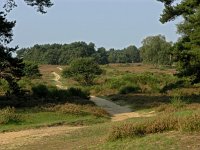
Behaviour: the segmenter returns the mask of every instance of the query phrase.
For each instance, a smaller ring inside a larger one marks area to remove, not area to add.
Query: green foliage
[[[91,56],[99,63],[97,64],[105,65],[103,64],[108,64],[108,55],[105,48],[103,47],[99,48],[98,48],[97,52]]]
[[[142,42],[143,45],[142,46],[140,49],[141,50],[141,54],[142,60],[144,63],[156,65],[171,65],[172,63],[171,50],[172,44],[169,42],[167,42],[165,37],[161,35],[156,35],[158,36],[152,36],[145,38]]]
[[[120,94],[125,94],[139,92],[140,90],[141,89],[137,86],[130,85],[132,86],[125,86],[120,88],[119,93]]]
[[[59,44],[55,44],[49,45],[51,44],[40,45],[36,45],[31,48],[23,49],[17,51],[17,57],[19,58],[23,57],[24,61],[30,61],[35,63],[44,64],[61,65],[65,64],[69,64],[75,59],[83,57],[91,57],[95,52],[95,45],[92,43],[86,44],[88,43],[82,42],[73,42],[75,43],[67,44],[63,44],[65,45]]]
[[[176,109],[184,107],[186,104],[186,102],[184,102],[181,96],[174,96],[171,100],[171,102],[172,106],[176,108]]]
[[[117,50],[111,49],[108,51],[108,59],[109,63],[135,63],[140,62],[140,55],[139,51],[136,47],[131,45],[131,46],[128,47],[121,50]]]
[[[173,55],[174,53],[175,60],[177,63],[177,68],[179,71],[179,76],[186,76],[191,78],[193,84],[194,83],[198,83],[200,80],[200,27],[200,1],[198,0],[181,0],[178,4],[174,5],[174,1],[164,0],[157,0],[162,2],[165,4],[165,8],[162,15],[161,16],[160,21],[163,23],[174,20],[175,19],[179,16],[183,16],[183,22],[182,22],[177,26],[178,30],[178,33],[182,35],[182,36],[179,40],[175,45]]]
[[[101,47],[96,50],[95,51],[95,46],[92,42],[88,44],[84,42],[73,42],[75,43],[60,45],[62,44],[54,44],[36,45],[30,48],[24,48],[17,51],[17,56],[18,58],[22,58],[26,61],[31,61],[35,63],[43,64],[62,65],[69,64],[74,60],[78,58],[92,57],[93,58],[99,63],[97,64],[119,63],[133,63],[140,62],[140,54],[138,49],[134,46],[130,46],[121,50],[117,50],[111,49],[108,51],[103,47]]]
[[[7,94],[5,93],[9,90],[9,86],[7,82],[5,81],[7,80],[0,79],[0,95],[2,95]]]
[[[90,93],[88,91],[84,91],[78,88],[74,88],[72,87],[68,89],[68,91],[69,95],[73,96],[77,96],[85,99],[89,99]]]
[[[89,101],[90,95],[90,93],[86,91],[84,91],[78,88],[72,88],[74,87],[67,89],[58,89],[55,87],[48,87],[42,84],[40,84],[33,87],[32,88],[32,96],[38,99],[38,104],[40,100],[43,103],[62,103],[67,102],[81,104],[93,104],[93,102]]]
[[[78,59],[73,61],[70,65],[70,67],[63,70],[63,77],[71,77],[75,80],[82,84],[83,85],[89,85],[93,84],[93,82],[96,76],[100,75],[102,73],[102,69],[100,67],[93,58],[80,58]]]
[[[24,65],[21,59],[15,58],[12,57],[12,53],[16,51],[18,47],[12,48],[7,47],[7,43],[8,45],[12,40],[13,32],[12,34],[12,29],[13,29],[15,25],[15,21],[9,21],[6,19],[7,15],[12,9],[13,8],[17,6],[15,2],[15,0],[8,0],[4,5],[3,3],[5,11],[0,11],[0,79],[5,79],[7,82],[9,86],[9,90],[7,91],[7,95],[14,94],[12,95],[17,95],[21,94],[21,92],[17,82],[23,75],[23,71]],[[39,12],[44,13],[45,13],[44,8],[47,7],[51,7],[52,5],[51,1],[49,0],[43,0],[39,1],[31,0],[24,0],[27,4],[32,6],[36,6]]]
[[[42,84],[39,84],[39,85],[32,87],[32,91],[34,96],[36,96],[40,98],[44,98],[48,96],[49,92],[48,88],[46,88],[48,87]]]
[[[23,70],[23,72],[26,77],[33,78],[37,78],[41,76],[38,65],[30,62],[25,62],[25,66]]]
[[[14,107],[10,108],[12,107],[6,107],[8,108],[1,109],[0,112],[0,125],[5,124],[12,123],[16,123],[22,121],[22,119],[20,115],[16,114],[15,109]]]
[[[144,93],[154,93],[161,92],[163,87],[167,85],[169,83],[174,82],[174,80],[175,80],[173,76],[162,74],[147,73],[149,72],[145,73],[137,74],[128,74],[122,75],[108,79],[105,81],[108,88],[121,90],[122,89],[127,86],[131,86],[135,87],[135,90],[139,92],[140,91]]]
[[[15,22],[9,22],[6,18],[6,14],[2,12],[0,12],[0,79],[2,79],[6,80],[9,86],[7,93],[12,94],[18,95],[20,93],[20,89],[18,85],[17,86],[17,82],[23,75],[22,70],[24,66],[23,65],[22,61],[20,59],[14,58],[12,56],[12,52],[16,52],[16,48],[10,48],[5,45],[9,43],[12,41],[12,36],[13,36],[12,32],[12,28],[15,26]]]

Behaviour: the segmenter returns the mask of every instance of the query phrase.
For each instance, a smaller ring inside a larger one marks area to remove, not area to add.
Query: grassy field
[[[23,146],[19,149],[28,149],[33,150],[38,149],[42,147],[46,150],[49,149],[84,149],[97,149],[101,150],[110,149],[115,149],[122,150],[120,149],[133,150],[144,150],[148,149],[150,150],[159,149],[163,150],[168,149],[175,149],[179,150],[194,149],[198,150],[200,147],[199,141],[200,137],[199,133],[183,133],[175,131],[161,133],[146,135],[148,136],[138,137],[126,138],[113,141],[108,141],[108,134],[113,126],[124,124],[125,122],[117,122],[119,123],[107,123],[96,125],[91,126],[83,129],[80,129],[69,134],[64,134],[58,135],[48,138],[43,138],[42,141],[36,144],[35,143],[28,145]],[[133,119],[126,121],[127,122],[140,122],[144,118],[136,118],[138,119]]]
[[[101,66],[104,71],[103,75],[95,79],[95,85],[83,87],[71,79],[60,79],[62,85],[69,87],[76,87],[88,91],[93,95],[102,97],[120,105],[129,106],[135,112],[143,113],[144,112],[154,112],[154,116],[146,118],[144,117],[134,118],[119,122],[110,122],[109,115],[100,108],[94,106],[71,104],[65,104],[57,105],[52,107],[24,109],[16,109],[15,113],[21,117],[22,121],[0,125],[0,131],[21,130],[29,128],[34,128],[48,126],[66,125],[77,126],[88,126],[72,132],[55,135],[48,137],[43,137],[40,142],[24,144],[19,149],[42,149],[91,149],[128,149],[126,150],[139,149],[144,150],[148,149],[152,150],[157,149],[192,149],[196,150],[200,149],[199,139],[200,141],[200,84],[190,85],[188,79],[184,78],[180,79],[175,76],[176,70],[163,67],[156,67],[148,65],[136,64],[112,64]],[[36,83],[41,82],[54,87],[56,83],[52,72],[56,72],[57,74],[61,74],[60,66],[55,66],[46,65],[40,66],[40,70],[43,75],[42,79],[32,81]],[[61,66],[63,69],[65,66]]]
[[[0,112],[1,115],[0,120],[0,132],[13,131],[21,130],[26,129],[43,127],[54,126],[63,125],[80,126],[84,126],[94,124],[101,123],[109,121],[109,115],[101,109],[94,106],[84,106],[73,104],[67,104],[63,105],[58,105],[51,107],[33,108],[19,109],[15,109],[15,111],[10,110],[6,110],[6,114],[3,108]],[[5,108],[8,109],[13,109],[11,108]]]

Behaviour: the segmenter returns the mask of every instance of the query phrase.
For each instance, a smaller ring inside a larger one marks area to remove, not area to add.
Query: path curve
[[[91,96],[91,101],[92,101],[98,106],[106,110],[112,116],[111,121],[121,121],[125,120],[129,118],[144,117],[150,117],[155,115],[155,112],[153,111],[148,113],[144,113],[132,112],[132,110],[127,106],[121,106],[116,104],[116,103],[109,101],[108,100],[93,96]],[[61,85],[63,84],[59,81],[61,77],[60,76],[58,73],[54,72],[53,71],[54,77],[55,75],[54,81],[56,81],[56,86],[61,89],[65,89],[67,88]],[[62,70],[62,68],[60,67],[56,67],[60,70]]]
[[[144,117],[150,117],[155,116],[155,112],[154,111],[146,113],[142,113],[134,112],[127,106],[122,106],[118,105],[115,103],[98,97],[92,96],[91,95],[91,100],[98,106],[104,109],[109,113],[112,115],[112,121],[121,121],[125,120],[129,118]]]

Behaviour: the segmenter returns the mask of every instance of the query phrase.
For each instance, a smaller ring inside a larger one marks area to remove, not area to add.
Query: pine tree
[[[176,44],[175,43],[174,50],[174,55],[176,59],[180,77],[181,76],[186,76],[191,78],[192,82],[192,83],[196,83],[200,82],[200,1],[198,0],[183,0],[180,2],[176,4],[177,0],[157,0],[164,3],[165,7],[161,16],[160,21],[163,23],[174,20],[175,19],[179,16],[182,16],[183,20],[184,21],[177,26],[178,30],[178,33],[182,35],[182,36]]]
[[[13,48],[8,47],[7,44],[9,44],[12,40],[13,35],[12,30],[14,27],[16,22],[14,21],[9,21],[6,19],[7,13],[9,13],[13,8],[17,6],[15,2],[15,0],[7,0],[5,5],[4,6],[4,11],[0,11],[0,79],[3,79],[7,81],[9,85],[9,89],[8,93],[16,95],[20,94],[20,89],[17,83],[18,80],[23,76],[23,72],[24,64],[23,64],[21,59],[16,58],[12,57],[12,52],[15,52],[17,49],[17,47]],[[25,2],[29,5],[33,6],[37,6],[37,10],[42,13],[45,13],[44,7],[48,7],[52,6],[52,4],[50,0],[25,0]]]

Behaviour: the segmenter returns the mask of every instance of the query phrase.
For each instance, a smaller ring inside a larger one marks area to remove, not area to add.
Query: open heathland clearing
[[[42,103],[24,108],[17,105],[17,108],[10,107],[2,108],[1,113],[6,117],[1,117],[0,134],[1,140],[1,149],[40,149],[41,147],[44,149],[110,149],[190,149],[199,149],[200,131],[200,96],[200,87],[198,84],[194,85],[189,85],[185,79],[178,79],[174,74],[176,70],[172,69],[156,68],[152,66],[139,64],[113,64],[102,66],[104,74],[95,79],[95,84],[90,86],[83,86],[72,79],[64,79],[61,74],[62,70],[66,66],[41,66],[40,69],[43,76],[41,79],[36,79],[32,80],[31,84],[36,84],[40,81],[50,86],[56,86],[61,90],[70,90],[71,87],[79,88],[85,91],[90,91],[93,95],[97,95],[100,97],[91,96],[90,100],[83,100],[88,97],[81,95],[79,90],[79,97],[72,97],[59,103],[52,103],[53,101]],[[43,97],[44,101],[53,90],[49,90],[47,96]],[[4,104],[5,100],[0,102]]]

